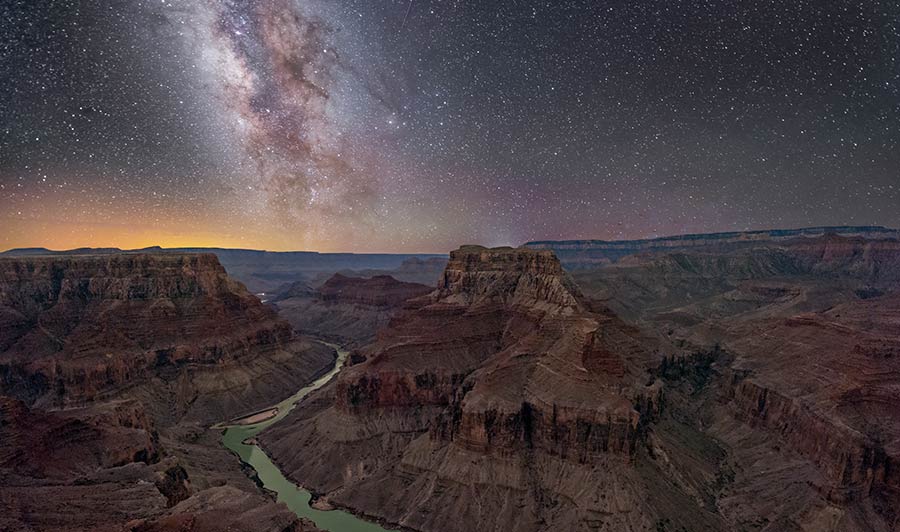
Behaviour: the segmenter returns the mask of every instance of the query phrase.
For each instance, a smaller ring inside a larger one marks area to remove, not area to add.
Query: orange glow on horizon
[[[49,221],[0,217],[4,229],[0,234],[0,251],[18,248],[46,248],[52,250],[65,250],[77,248],[117,248],[125,250],[158,246],[164,248],[236,248],[273,251],[316,251],[326,253],[343,252],[366,253],[446,253],[446,250],[367,249],[356,249],[336,241],[298,240],[297,245],[291,245],[279,231],[267,231],[263,228],[240,228],[245,234],[235,235],[226,228],[217,231],[206,224],[177,222],[170,220],[167,224],[134,222],[129,224]]]

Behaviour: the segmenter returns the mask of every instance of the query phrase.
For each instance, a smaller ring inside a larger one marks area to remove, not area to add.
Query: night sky
[[[24,246],[218,246],[274,249],[443,252],[465,243],[517,245],[532,239],[637,238],[692,232],[851,224],[900,225],[900,3],[895,0],[804,0],[454,1],[422,0],[96,1],[0,0],[0,249]]]

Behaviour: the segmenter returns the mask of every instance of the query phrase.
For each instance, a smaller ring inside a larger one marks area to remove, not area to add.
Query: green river
[[[336,509],[328,511],[317,510],[310,506],[311,494],[289,481],[258,446],[245,444],[244,441],[257,435],[268,427],[284,418],[298,401],[310,393],[324,385],[339,372],[348,353],[335,345],[325,344],[337,349],[338,357],[332,370],[285,400],[273,406],[278,409],[277,415],[267,420],[255,424],[243,425],[233,425],[223,424],[218,427],[226,427],[222,441],[226,447],[239,455],[242,461],[254,468],[264,486],[277,494],[277,500],[285,503],[298,516],[312,520],[319,528],[334,532],[384,532],[388,530],[374,523],[363,520],[350,513]]]

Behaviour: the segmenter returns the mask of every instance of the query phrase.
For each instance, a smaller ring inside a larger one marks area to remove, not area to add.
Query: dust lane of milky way
[[[360,251],[445,251],[460,243],[515,244],[532,239],[641,237],[686,232],[836,224],[900,224],[900,5],[893,1],[781,2],[699,2],[686,0],[521,2],[268,0],[243,2],[118,0],[111,2],[19,0],[0,6],[0,248],[37,245],[61,248],[83,246],[201,245]]]

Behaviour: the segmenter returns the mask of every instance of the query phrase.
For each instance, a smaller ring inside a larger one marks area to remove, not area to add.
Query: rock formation
[[[240,521],[242,530],[307,530],[285,506],[273,503],[240,471],[237,460],[218,445],[218,435],[206,428],[211,424],[272,403],[288,395],[326,369],[334,359],[331,350],[293,335],[291,326],[227,275],[214,255],[164,253],[39,256],[0,259],[0,505],[0,528],[7,530],[79,530],[168,529],[219,530],[222,523],[212,517],[228,508],[269,516],[264,519]]]
[[[754,246],[771,244],[804,237],[819,237],[825,235],[833,235],[871,239],[900,238],[900,231],[879,226],[834,226],[830,227],[812,227],[808,228],[698,234],[691,234],[640,240],[618,241],[586,240],[556,241],[538,241],[530,242],[524,245],[534,249],[546,249],[554,251],[566,267],[572,269],[589,268],[599,265],[613,263],[624,257],[641,253],[692,251],[710,249],[716,252],[732,251]]]
[[[389,274],[400,280],[430,284],[438,277],[445,263],[445,257],[425,254],[323,253],[303,251],[276,252],[245,249],[209,248],[163,248],[155,246],[141,249],[125,250],[114,248],[82,248],[60,251],[54,251],[43,248],[21,248],[0,252],[0,257],[17,258],[60,256],[159,254],[192,255],[203,254],[216,256],[232,277],[242,282],[254,293],[277,291],[281,286],[301,280],[325,279],[337,272],[357,272],[353,275],[367,277],[380,274]],[[359,272],[373,272],[363,276]]]
[[[737,494],[721,497],[720,510],[742,526],[766,516],[784,528],[806,526],[815,521],[822,530],[889,530],[897,526],[898,514],[891,509],[900,503],[896,465],[900,459],[900,421],[895,414],[900,404],[900,366],[894,354],[900,350],[900,331],[897,327],[900,245],[897,241],[828,235],[766,244],[730,251],[703,250],[638,254],[602,268],[579,271],[576,277],[586,290],[647,328],[664,331],[673,343],[691,351],[717,344],[728,357],[710,367],[706,378],[713,379],[705,392],[715,399],[701,408],[692,402],[684,408],[706,421],[698,428],[721,444],[742,470],[727,488]],[[779,501],[779,513],[750,501],[752,497]],[[801,482],[804,488],[785,488]],[[753,468],[739,461],[752,460]]]
[[[453,252],[436,292],[410,300],[371,344],[356,350],[335,383],[309,398],[284,421],[261,436],[262,444],[286,474],[328,497],[332,503],[417,530],[772,530],[891,531],[900,526],[898,476],[900,371],[895,353],[900,352],[895,274],[900,257],[896,241],[826,236],[754,244],[752,248],[648,253],[576,275],[591,297],[585,296],[549,250],[465,247]],[[636,325],[623,323],[608,307],[619,309]]]
[[[288,320],[295,329],[304,333],[333,340],[342,344],[356,347],[369,343],[374,337],[377,330],[387,324],[392,316],[403,307],[406,301],[431,292],[434,288],[419,284],[396,281],[393,277],[381,275],[369,278],[348,277],[341,274],[335,274],[316,290],[301,282],[295,283],[280,293],[274,300],[280,316]]]
[[[493,522],[493,529],[532,529],[543,519],[562,526],[585,518],[577,510],[565,516],[560,507],[549,514],[530,497],[567,498],[575,484],[560,486],[554,476],[566,471],[590,472],[600,462],[610,461],[624,468],[632,459],[644,427],[659,407],[660,383],[649,377],[645,369],[658,361],[649,339],[584,298],[550,251],[465,246],[453,252],[437,291],[409,302],[373,344],[358,350],[332,387],[333,402],[324,395],[262,436],[264,445],[288,473],[330,496],[330,500],[418,530],[457,530]],[[498,498],[485,499],[483,507],[467,509],[451,526],[451,517],[485,482]],[[389,486],[390,500],[372,501],[374,485]],[[311,453],[326,457],[318,463],[290,458]],[[519,507],[515,515],[497,515],[497,509]]]
[[[452,252],[435,287],[405,283],[390,277],[353,278],[336,274],[317,287],[297,282],[273,301],[278,313],[299,330],[339,340],[355,347],[337,380],[310,395],[282,421],[259,436],[260,443],[287,476],[339,506],[413,530],[428,531],[773,531],[890,532],[900,529],[900,245],[885,228],[821,228],[808,230],[702,235],[643,242],[576,244],[562,265],[550,249],[464,247]],[[313,530],[258,490],[206,426],[291,393],[331,361],[332,354],[297,337],[281,318],[227,276],[213,256],[108,254],[0,259],[0,396],[0,471],[0,529],[143,530]]]

